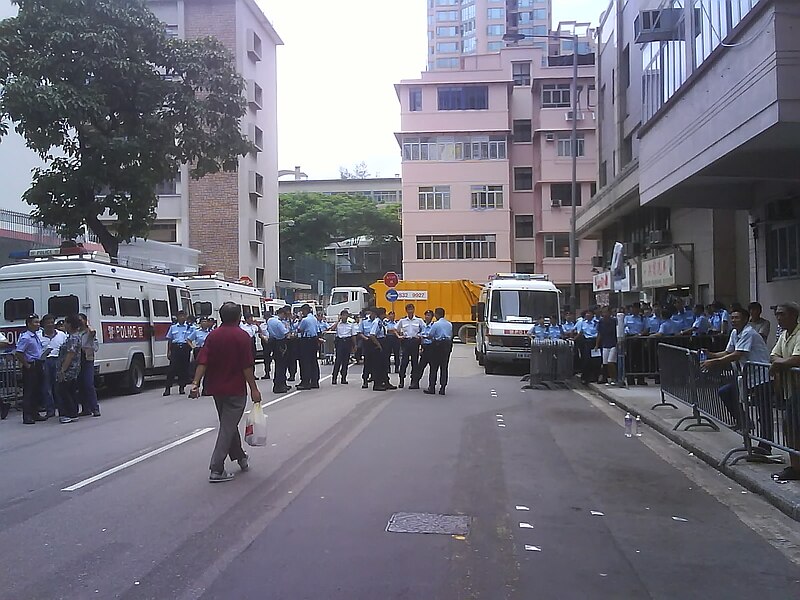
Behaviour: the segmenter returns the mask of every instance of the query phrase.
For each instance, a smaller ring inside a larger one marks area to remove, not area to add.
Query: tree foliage
[[[143,0],[14,0],[19,8],[18,16],[0,21],[0,123],[11,124],[46,164],[33,172],[32,184],[22,198],[34,207],[33,216],[43,224],[59,228],[66,237],[79,234],[85,225],[96,234],[108,252],[116,256],[119,242],[146,235],[155,217],[157,184],[173,178],[182,163],[190,163],[192,178],[237,168],[238,158],[252,148],[242,136],[239,122],[247,107],[242,95],[243,83],[226,48],[214,38],[184,40],[167,37],[164,25],[150,11]],[[117,218],[112,232],[99,218],[106,213]]]
[[[377,245],[398,240],[401,233],[401,225],[399,217],[399,207],[395,205],[377,205],[371,198],[355,195],[335,195],[329,196],[317,193],[293,193],[280,195],[280,216],[282,221],[294,220],[294,225],[290,227],[284,226],[280,233],[281,259],[283,264],[289,256],[296,257],[304,255],[321,255],[324,248],[332,243],[359,236],[370,236]]]
[[[362,161],[354,166],[352,170],[345,167],[340,167],[339,170],[341,179],[366,179],[372,176],[365,162]]]

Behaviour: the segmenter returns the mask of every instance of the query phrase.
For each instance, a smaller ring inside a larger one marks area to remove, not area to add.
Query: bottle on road
[[[633,417],[629,412],[625,415],[624,419],[625,433],[625,437],[630,438],[632,437],[632,433]]]
[[[635,421],[635,436],[637,437],[641,437],[642,435],[642,422],[641,417],[637,414]]]

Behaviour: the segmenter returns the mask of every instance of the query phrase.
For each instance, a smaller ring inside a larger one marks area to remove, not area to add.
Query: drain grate
[[[450,515],[426,513],[399,512],[392,515],[386,527],[386,532],[455,535],[468,535],[471,517],[462,515]]]

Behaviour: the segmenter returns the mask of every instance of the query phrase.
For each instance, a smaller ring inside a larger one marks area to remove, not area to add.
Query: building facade
[[[706,303],[715,299],[728,303],[758,300],[766,307],[800,296],[800,185],[798,129],[800,122],[800,38],[794,33],[800,25],[800,5],[790,0],[704,0],[684,9],[683,2],[638,0],[623,3],[613,0],[605,14],[600,29],[599,60],[599,191],[578,214],[578,232],[600,237],[606,262],[614,241],[626,242],[635,294],[660,299],[672,293]]]
[[[278,228],[276,49],[282,42],[269,21],[254,0],[150,0],[147,5],[163,21],[170,35],[185,38],[215,36],[233,55],[236,69],[245,80],[248,109],[241,123],[242,131],[258,150],[240,159],[237,172],[214,174],[195,181],[190,178],[188,167],[184,166],[175,181],[165,183],[160,190],[156,222],[151,233],[152,239],[188,246],[201,251],[200,263],[207,269],[222,272],[231,279],[247,276],[268,294],[277,295],[279,285]]]
[[[368,197],[378,204],[399,204],[402,199],[402,185],[400,177],[386,178],[371,178],[360,179],[326,179],[322,180],[310,179],[281,179],[278,184],[279,194],[290,193],[320,193],[326,195],[356,195]]]
[[[552,16],[552,0],[428,0],[428,70],[456,70],[464,68],[464,57],[500,51],[505,45],[503,37],[507,32],[527,35],[547,36]],[[520,43],[546,49],[548,41],[530,39]]]
[[[462,71],[424,72],[420,79],[401,81],[396,87],[401,106],[401,131],[396,135],[402,151],[403,211],[403,272],[406,279],[445,279],[464,278],[484,283],[492,273],[509,271],[547,273],[559,287],[568,292],[570,281],[569,237],[571,210],[571,91],[572,69],[542,48],[508,47],[497,53],[465,57]],[[596,167],[594,64],[579,67],[577,164],[578,202],[593,195]],[[596,253],[597,241],[578,243],[577,281],[583,289],[582,298],[588,302],[592,258]]]

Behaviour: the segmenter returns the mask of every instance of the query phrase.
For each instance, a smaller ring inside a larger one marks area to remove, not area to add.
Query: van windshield
[[[490,321],[505,323],[531,323],[539,317],[549,317],[554,322],[560,322],[558,299],[558,294],[554,292],[525,290],[496,290],[491,293],[490,316]]]

